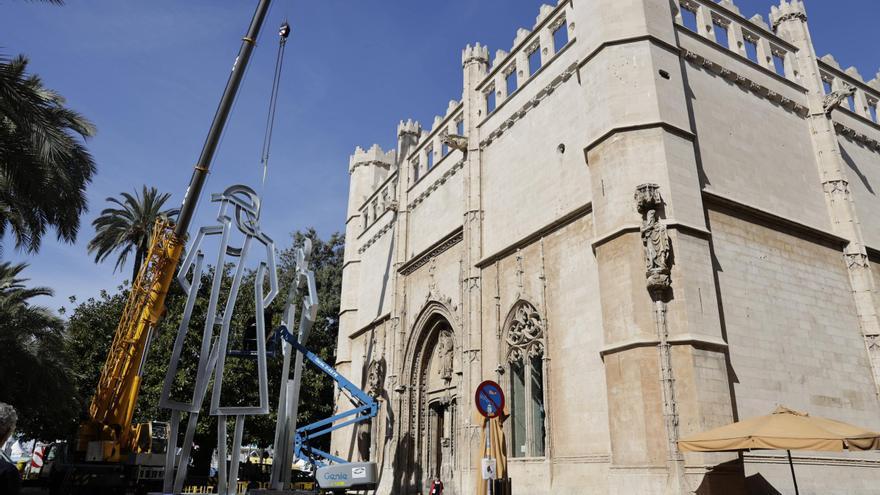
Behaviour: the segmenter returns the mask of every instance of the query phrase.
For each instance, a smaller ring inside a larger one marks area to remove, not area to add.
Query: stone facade
[[[344,458],[376,460],[382,473],[379,493],[424,494],[432,478],[440,477],[451,495],[474,494],[480,450],[480,423],[472,404],[474,388],[484,379],[496,379],[506,388],[513,416],[505,423],[513,494],[587,493],[642,494],[792,491],[784,453],[682,454],[675,439],[742,418],[769,413],[778,403],[879,430],[880,322],[877,315],[880,268],[880,224],[876,214],[880,184],[880,76],[867,83],[853,68],[843,70],[831,56],[816,57],[802,1],[782,0],[768,18],[744,16],[731,0],[563,0],[554,6],[543,5],[532,29],[518,29],[510,51],[468,45],[462,53],[463,92],[428,129],[412,121],[399,123],[397,150],[357,149],[348,164],[351,174],[337,367],[382,402],[381,415],[370,425],[338,431],[330,449]],[[871,493],[880,481],[880,455],[793,453],[802,493]]]

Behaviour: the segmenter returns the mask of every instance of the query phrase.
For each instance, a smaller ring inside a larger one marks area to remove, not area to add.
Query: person
[[[435,478],[430,488],[429,495],[442,495],[443,491],[443,483],[439,478]]]
[[[7,495],[18,495],[20,492],[21,479],[19,471],[13,463],[0,451],[0,493]],[[12,435],[14,431],[17,419],[16,412],[12,406],[4,403],[0,403],[0,446],[4,445]]]

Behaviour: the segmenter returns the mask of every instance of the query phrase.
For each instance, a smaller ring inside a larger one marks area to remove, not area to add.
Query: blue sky
[[[261,173],[259,158],[277,43],[277,27],[285,17],[293,26],[286,57],[268,179],[264,193],[263,228],[284,247],[291,231],[313,226],[324,236],[343,230],[347,195],[347,158],[356,145],[394,147],[397,120],[413,118],[429,126],[435,114],[444,114],[448,101],[461,95],[460,49],[476,40],[494,49],[510,49],[517,27],[532,27],[540,0],[333,0],[313,1],[275,0],[193,224],[209,224],[216,211],[204,198],[233,183],[246,183],[259,189]],[[83,217],[77,244],[58,244],[50,234],[37,256],[16,252],[7,238],[3,256],[32,264],[26,273],[33,283],[54,288],[57,294],[40,302],[54,309],[70,305],[68,297],[75,294],[80,301],[116,286],[130,274],[130,265],[114,274],[112,261],[96,266],[84,247],[94,233],[90,223],[105,205],[104,198],[148,184],[172,195],[171,205],[179,204],[256,1],[250,0],[68,0],[64,8],[21,0],[0,0],[0,54],[26,54],[31,60],[30,70],[67,98],[69,105],[95,122],[99,133],[88,145],[98,164],[98,175],[89,189],[90,212]],[[877,0],[807,0],[811,31],[819,55],[832,52],[844,68],[854,64],[868,80],[880,69],[877,32],[880,4]],[[774,0],[736,0],[746,18],[759,12],[766,16]]]

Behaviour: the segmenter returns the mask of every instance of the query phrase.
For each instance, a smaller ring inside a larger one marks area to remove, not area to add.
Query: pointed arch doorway
[[[407,435],[411,440],[406,467],[406,485],[400,493],[423,493],[435,478],[441,479],[445,487],[444,494],[456,495],[457,462],[456,453],[459,443],[457,429],[460,422],[460,351],[455,332],[444,306],[437,304],[427,308],[416,322],[406,361],[407,396],[405,417],[409,418]]]

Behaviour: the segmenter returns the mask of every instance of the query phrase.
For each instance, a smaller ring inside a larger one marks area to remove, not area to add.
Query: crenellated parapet
[[[387,169],[395,163],[395,151],[391,150],[385,153],[378,144],[373,144],[367,151],[358,146],[350,157],[349,164],[349,172],[353,173],[357,167],[372,165],[376,165]]]
[[[472,62],[479,62],[488,64],[489,60],[489,50],[487,46],[481,45],[478,41],[473,47],[469,43],[462,52],[462,65],[464,66]]]
[[[880,125],[880,72],[872,81],[867,81],[854,66],[844,69],[832,55],[826,54],[818,59],[820,76],[823,82],[826,100],[839,95],[840,101],[835,104],[834,109],[855,114]]]
[[[807,18],[806,10],[802,0],[780,0],[780,6],[771,6],[770,20],[773,28],[776,29],[779,24],[788,20],[797,19],[806,22]]]
[[[416,121],[409,119],[406,121],[401,120],[398,125],[397,132],[398,138],[406,135],[419,137],[422,131],[421,126],[418,121]]]

